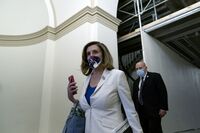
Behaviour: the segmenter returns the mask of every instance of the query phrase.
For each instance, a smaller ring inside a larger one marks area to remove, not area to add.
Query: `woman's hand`
[[[78,88],[76,85],[76,83],[74,80],[73,82],[69,82],[67,87],[68,95],[68,99],[74,103],[76,103],[78,100],[74,98],[74,95],[77,94],[77,89],[78,91],[77,87]]]

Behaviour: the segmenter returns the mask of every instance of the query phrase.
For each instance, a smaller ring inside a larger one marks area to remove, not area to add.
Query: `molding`
[[[34,33],[22,35],[0,35],[0,46],[19,46],[32,45],[38,43],[39,43],[48,39],[55,41],[70,32],[77,28],[83,24],[87,22],[92,23],[98,22],[111,29],[117,32],[118,28],[119,25],[121,21],[115,17],[106,12],[100,8],[98,7],[91,8],[87,6],[64,22],[58,26],[54,28],[47,26],[39,31],[38,31]]]

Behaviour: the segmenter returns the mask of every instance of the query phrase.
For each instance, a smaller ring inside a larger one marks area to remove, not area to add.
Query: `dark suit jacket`
[[[158,113],[160,109],[167,110],[168,110],[168,103],[167,92],[166,87],[162,78],[160,74],[159,73],[147,72],[142,91],[143,104],[142,109],[143,110],[142,113],[144,113],[149,116],[152,116],[159,117],[159,115]],[[140,77],[134,83],[133,88],[133,92],[132,97],[135,104],[136,109],[140,115],[141,111],[141,107],[138,101],[138,94]]]

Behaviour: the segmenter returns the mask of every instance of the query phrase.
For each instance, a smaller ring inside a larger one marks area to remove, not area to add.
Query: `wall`
[[[73,16],[75,14],[79,11],[85,7],[90,5],[90,0],[77,0],[73,1],[69,0],[51,0],[51,1],[49,0],[49,2],[50,2],[54,12],[55,17],[55,21],[57,27],[59,25],[62,23],[66,20]]]
[[[200,119],[199,115],[200,109],[199,103],[200,99],[199,94],[200,96],[200,73],[199,69],[194,66],[190,64],[175,53],[163,44],[157,40],[146,33],[143,32],[143,42],[142,46],[143,48],[144,58],[148,66],[149,71],[160,72],[166,84],[167,89],[168,93],[169,109],[167,116],[164,117],[162,122],[163,126],[164,132],[169,133],[178,131],[182,131],[192,129],[196,129],[200,128]]]
[[[103,9],[107,12],[108,12],[115,17],[116,17],[117,13],[117,8],[118,4],[117,4],[119,0],[108,0],[110,1],[106,0],[91,0],[94,2],[91,2],[91,5],[94,6],[92,7],[97,6]]]
[[[0,47],[0,74],[1,72],[0,81],[0,108],[1,106],[0,113],[0,133],[9,133],[13,132],[18,133],[25,133],[27,132],[34,133],[38,131],[40,118],[41,99],[43,82],[43,78],[45,57],[46,41],[38,44],[29,46],[19,47]]]
[[[46,6],[44,1],[38,0],[20,0],[16,1],[10,0],[1,0],[0,3],[0,19],[1,17],[0,26],[0,34],[5,35],[16,35],[27,34],[35,32],[47,26],[49,20],[48,19],[48,14]]]

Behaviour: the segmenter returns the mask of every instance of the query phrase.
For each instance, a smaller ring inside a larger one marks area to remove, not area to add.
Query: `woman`
[[[116,127],[118,127],[124,120],[124,116],[121,109],[121,103],[123,106],[130,126],[131,126],[133,133],[141,133],[143,132],[140,124],[138,116],[135,110],[134,104],[132,100],[130,90],[127,81],[126,77],[123,71],[118,70],[113,68],[113,61],[110,52],[104,44],[99,42],[94,41],[89,43],[83,48],[81,69],[83,74],[87,76],[86,80],[85,80],[83,88],[83,92],[80,98],[80,104],[81,108],[85,111],[86,122],[85,133],[112,133]],[[68,97],[71,102],[76,103],[78,100],[73,97],[77,93],[77,89],[76,82],[68,83]]]

